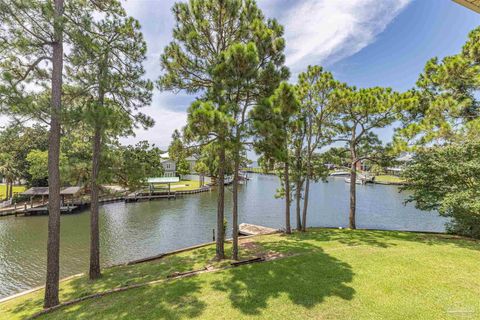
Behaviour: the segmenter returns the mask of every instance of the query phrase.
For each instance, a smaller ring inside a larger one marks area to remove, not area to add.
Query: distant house
[[[168,152],[161,154],[161,161],[164,171],[164,176],[167,177],[172,177],[177,176],[176,168],[177,166],[176,162],[174,160],[170,159]],[[190,173],[194,174],[195,172],[194,168],[195,168],[196,163],[198,160],[195,156],[191,156],[186,158],[186,161],[189,163]]]
[[[190,172],[192,174],[196,173],[195,171],[195,167],[196,163],[198,160],[196,156],[190,156],[186,158],[186,160],[189,164]]]
[[[389,167],[385,168],[386,173],[391,175],[398,176],[403,172],[406,165],[409,162],[413,159],[413,154],[411,153],[405,152],[401,154],[394,161],[398,164],[397,165],[393,167]]]
[[[164,177],[172,177],[176,176],[176,162],[169,158],[169,156],[168,152],[161,154],[161,163],[163,167],[164,171]]]

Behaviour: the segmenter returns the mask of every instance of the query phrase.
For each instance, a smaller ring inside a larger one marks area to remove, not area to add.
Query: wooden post
[[[45,199],[43,194],[42,196],[42,205],[46,204],[45,203]]]
[[[213,240],[211,241],[215,241],[215,229],[213,229],[212,232],[213,238],[212,236]]]
[[[31,196],[30,199],[30,207],[33,208],[33,196]]]

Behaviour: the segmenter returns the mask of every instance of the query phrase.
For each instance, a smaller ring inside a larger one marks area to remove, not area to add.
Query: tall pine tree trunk
[[[53,52],[52,61],[52,86],[51,117],[49,139],[48,161],[49,203],[48,235],[47,246],[47,270],[45,292],[44,307],[46,308],[58,305],[59,301],[58,293],[59,287],[59,262],[60,240],[60,173],[59,166],[60,144],[61,129],[60,123],[62,88],[63,52],[63,27],[62,22],[63,10],[63,0],[55,0],[54,5],[54,42],[52,45]]]
[[[217,185],[218,189],[217,210],[217,221],[216,244],[216,258],[219,260],[224,259],[225,255],[224,250],[224,215],[225,175],[225,147],[223,141],[220,142],[218,173],[218,178]]]
[[[13,179],[9,179],[7,182],[6,186],[6,190],[7,200],[11,199],[13,195]]]
[[[285,175],[284,179],[285,183],[285,199],[286,203],[285,210],[285,218],[286,232],[287,234],[291,234],[290,218],[290,191],[289,170],[289,161],[285,161]]]
[[[296,227],[297,231],[301,231],[302,230],[301,211],[301,183],[300,178],[297,178],[296,185]]]
[[[312,167],[311,163],[312,159],[312,150],[311,152],[312,146],[312,126],[311,121],[309,121],[307,143],[306,170],[305,188],[304,193],[304,200],[302,218],[302,231],[305,232],[307,227],[307,218],[309,198],[310,180],[312,173]]]
[[[10,182],[10,186],[9,197],[10,200],[13,196],[13,190],[14,180],[13,178]]]
[[[92,280],[99,278],[101,276],[100,265],[100,252],[99,229],[99,188],[98,181],[100,165],[101,151],[101,139],[102,131],[100,125],[96,124],[95,129],[93,143],[92,169],[91,184],[91,196],[90,239],[90,259],[89,278]]]
[[[356,169],[356,157],[354,148],[352,148],[351,153],[352,154],[350,174],[350,203],[349,224],[349,228],[354,229],[356,229],[356,176],[357,178]]]
[[[3,200],[7,201],[9,198],[9,183],[10,179],[9,178],[5,178],[5,199]]]
[[[93,280],[100,278],[101,274],[100,265],[100,247],[99,224],[99,184],[98,184],[100,165],[102,142],[102,131],[101,118],[98,114],[95,119],[94,133],[92,151],[92,164],[91,187],[91,205],[90,228],[90,255],[89,278]],[[105,80],[107,69],[107,65],[108,53],[101,60],[98,79],[99,84],[98,95],[98,107],[101,111],[104,107],[105,91]]]
[[[233,198],[233,203],[232,222],[233,226],[232,231],[232,237],[233,241],[232,246],[232,260],[238,260],[239,253],[238,238],[238,232],[239,234],[238,225],[238,195],[239,175],[240,159],[238,150],[236,150],[234,165],[234,171],[233,190],[232,194]]]
[[[308,204],[309,198],[309,192],[310,180],[308,170],[307,168],[307,175],[305,183],[304,200],[303,208],[302,221],[302,231],[304,232],[306,231],[307,219]]]
[[[296,179],[296,196],[295,194],[296,200],[296,227],[297,231],[301,231],[302,229],[301,211],[301,207],[302,183],[302,163],[301,154],[302,148],[301,144],[300,147],[297,147],[296,154],[296,172],[297,170]]]

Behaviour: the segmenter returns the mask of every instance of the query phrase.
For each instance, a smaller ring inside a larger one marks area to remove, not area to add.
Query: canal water
[[[101,259],[103,265],[110,265],[146,257],[212,240],[212,231],[215,226],[216,208],[216,192],[209,192],[201,194],[190,195],[174,200],[165,200],[124,204],[123,202],[109,204],[102,206],[100,215]],[[43,284],[45,275],[47,231],[47,216],[35,217],[8,217],[0,218],[0,298]],[[435,213],[427,213],[416,210],[413,205],[403,205],[406,195],[399,192],[398,187],[378,185],[358,185],[357,190],[357,228],[364,228],[443,232],[446,220]],[[280,183],[277,177],[253,174],[249,182],[241,187],[239,195],[240,212],[238,221],[278,228],[282,228],[284,221],[283,200],[273,198]],[[330,178],[328,183],[314,183],[311,190],[308,222],[309,226],[344,227],[348,226],[349,187],[342,178]],[[88,270],[89,244],[89,215],[88,211],[61,217],[61,278]],[[231,192],[226,191],[226,216],[230,221]],[[292,227],[294,224],[294,211],[292,211]]]

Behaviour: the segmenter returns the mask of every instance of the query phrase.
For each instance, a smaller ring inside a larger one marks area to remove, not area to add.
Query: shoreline
[[[189,246],[159,254],[143,258],[132,260],[122,263],[107,265],[103,267],[105,269],[126,266],[150,262],[161,259],[165,257],[189,251],[212,245],[215,245],[216,241],[211,241],[195,245]],[[360,231],[389,232],[398,232],[418,234],[439,235],[450,235],[446,232],[424,231],[394,230],[367,228],[359,228],[352,230],[348,228],[338,227],[310,227],[307,229],[319,229],[332,230],[353,231],[351,232]],[[28,289],[0,299],[0,304],[25,295],[44,289],[45,285]],[[86,275],[84,272],[61,278],[59,282],[63,282]],[[477,241],[476,239],[453,235],[450,236],[460,239],[475,241]],[[249,236],[240,236],[241,239],[247,239],[264,235],[251,235]],[[225,243],[231,242],[233,239],[226,239]]]
[[[206,185],[197,189],[178,191],[170,192],[176,196],[180,196],[202,193],[211,191],[213,186],[211,185]],[[103,199],[99,199],[99,203],[100,205],[119,202],[126,202],[128,195],[124,195],[126,196],[108,197]],[[0,219],[3,217],[24,215],[22,216],[33,216],[31,215],[27,215],[21,208],[17,209],[12,208],[12,211],[4,210],[8,212],[0,212]],[[78,209],[85,209],[89,207],[91,203],[83,203]],[[157,200],[161,200],[161,198],[156,199],[152,198],[153,199],[143,199],[148,201]],[[70,212],[67,214],[74,214],[78,212]],[[74,211],[80,211],[76,210]]]

